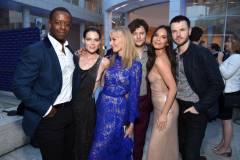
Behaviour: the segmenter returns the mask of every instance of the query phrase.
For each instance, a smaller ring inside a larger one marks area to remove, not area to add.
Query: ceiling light
[[[124,7],[128,5],[129,4],[124,4],[120,6],[115,8],[114,11],[119,10],[119,9]]]

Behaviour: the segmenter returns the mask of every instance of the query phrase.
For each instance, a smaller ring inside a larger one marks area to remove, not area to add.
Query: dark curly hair
[[[132,34],[137,28],[138,28],[142,26],[145,30],[146,33],[148,33],[149,26],[148,25],[145,20],[137,18],[138,19],[134,19],[128,26],[129,29]]]

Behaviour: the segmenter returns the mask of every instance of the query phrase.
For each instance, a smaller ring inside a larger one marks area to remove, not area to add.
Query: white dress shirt
[[[235,92],[240,90],[240,54],[233,54],[228,58],[221,64],[220,64],[219,68],[223,78],[225,81],[225,86],[224,93],[230,93]]]
[[[73,60],[73,55],[70,50],[66,47],[68,44],[67,40],[63,45],[59,42],[53,37],[49,34],[48,33],[48,37],[56,53],[61,67],[62,77],[62,86],[60,94],[57,97],[53,105],[55,105],[71,101],[72,97],[72,81],[73,73],[75,66]],[[45,117],[51,111],[52,107],[51,105],[50,107],[44,116]],[[62,50],[64,46],[64,48],[65,54]]]

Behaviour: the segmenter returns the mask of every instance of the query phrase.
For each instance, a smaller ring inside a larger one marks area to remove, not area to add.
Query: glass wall
[[[22,13],[20,12],[15,11],[3,8],[0,8],[0,30],[7,29],[12,29],[21,28],[22,26]]]
[[[90,10],[100,14],[102,13],[102,0],[85,0],[85,7]]]
[[[15,29],[22,28],[23,26],[23,16],[22,12],[14,10],[8,9],[6,9],[0,8],[0,30],[7,29]],[[30,14],[30,27],[37,27],[40,29],[46,29],[47,27],[48,21],[48,17],[42,16],[40,15]]]
[[[218,43],[223,49],[225,37],[229,35],[234,34],[239,37],[240,37],[240,1],[238,0],[187,0],[187,4],[186,13],[187,17],[189,17],[193,26],[197,26],[201,27],[204,31],[204,36],[203,34],[202,40],[205,41],[208,46],[212,43]]]
[[[74,5],[77,5],[78,7],[79,3],[79,0],[62,0],[69,3],[70,3]]]
[[[72,4],[75,5],[79,6],[79,5],[81,1],[85,1],[84,4],[85,4],[85,8],[94,12],[101,14],[102,12],[102,0],[62,0],[64,1]]]

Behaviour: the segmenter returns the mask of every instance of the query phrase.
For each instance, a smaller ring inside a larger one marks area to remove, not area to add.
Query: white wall
[[[136,18],[141,18],[145,20],[151,27],[156,27],[160,25],[168,25],[169,10],[169,6],[168,3],[164,3],[162,4],[154,5],[138,9],[129,13],[129,22]]]

